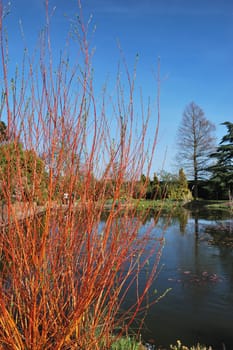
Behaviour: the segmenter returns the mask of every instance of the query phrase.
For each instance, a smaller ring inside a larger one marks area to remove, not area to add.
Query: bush
[[[0,180],[3,185],[2,195],[5,204],[4,225],[1,229],[0,244],[1,273],[0,278],[0,341],[2,349],[21,350],[109,349],[113,341],[112,335],[117,328],[124,335],[139,312],[144,310],[143,302],[155,275],[164,241],[162,237],[149,243],[152,224],[146,231],[138,235],[145,213],[137,214],[130,201],[138,179],[144,168],[149,174],[151,161],[146,155],[153,157],[155,145],[148,149],[146,140],[149,118],[142,124],[140,134],[134,115],[134,79],[125,68],[128,84],[124,92],[118,76],[115,101],[112,108],[105,109],[105,94],[100,102],[96,100],[91,63],[91,51],[88,45],[88,36],[80,5],[77,26],[72,33],[75,38],[75,46],[79,41],[80,47],[71,48],[79,52],[79,61],[72,64],[70,57],[64,52],[58,64],[54,64],[50,34],[49,4],[46,0],[46,25],[41,37],[38,63],[36,54],[32,58],[25,49],[22,59],[22,71],[17,67],[15,78],[10,79],[8,65],[8,41],[4,39],[3,16],[3,3],[0,4],[0,37],[3,91],[0,109],[0,119],[7,118],[7,130],[3,140],[11,140],[14,150],[14,180],[20,189],[24,188],[25,162],[21,162],[21,154],[16,147],[19,141],[24,150],[30,150],[30,186],[26,196],[23,192],[20,201],[20,212],[16,212],[11,195],[12,181],[12,170],[11,153],[7,153],[6,170],[0,172]],[[137,277],[151,255],[157,252],[154,262],[144,286],[138,286]],[[124,300],[131,286],[135,287],[137,297],[130,309],[120,312]],[[46,172],[46,186],[38,186],[38,173]],[[104,224],[101,219],[110,193],[112,198]],[[34,202],[36,193],[38,203],[45,202],[43,215],[38,212]],[[112,123],[117,126],[114,131],[109,128],[108,114]],[[68,193],[69,200],[63,205],[64,193]],[[115,185],[108,189],[109,179]],[[125,199],[123,204],[120,199],[123,194]],[[42,161],[37,162],[38,152]]]

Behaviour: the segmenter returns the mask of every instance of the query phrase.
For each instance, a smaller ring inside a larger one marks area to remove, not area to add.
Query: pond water
[[[223,349],[223,343],[227,349],[233,349],[233,250],[230,246],[218,245],[210,245],[211,229],[220,224],[220,216],[218,222],[205,216],[195,215],[187,212],[182,216],[171,218],[165,233],[165,244],[160,262],[161,271],[155,280],[151,290],[156,290],[159,295],[171,287],[171,290],[157,303],[149,308],[145,321],[145,325],[142,334],[143,339],[155,344],[167,347],[171,344],[175,344],[178,339],[184,344],[190,346],[198,342],[208,345],[212,345],[214,349]],[[168,219],[161,216],[154,231],[161,229]],[[233,229],[233,221],[229,220],[221,220],[221,225],[226,224]],[[140,282],[143,283],[147,272],[143,271],[140,276]],[[133,290],[132,295],[128,297],[127,304],[133,297]],[[154,218],[148,218],[146,225]]]

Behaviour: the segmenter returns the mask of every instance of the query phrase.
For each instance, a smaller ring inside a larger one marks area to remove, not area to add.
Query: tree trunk
[[[197,162],[196,149],[195,147],[193,160],[194,162],[194,193],[193,193],[195,201],[198,197],[198,167]]]

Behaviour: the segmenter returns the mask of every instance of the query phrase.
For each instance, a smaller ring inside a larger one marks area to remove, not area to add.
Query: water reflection
[[[189,346],[198,342],[213,345],[214,349],[222,349],[223,342],[228,350],[233,348],[233,249],[229,247],[210,244],[211,229],[206,233],[207,226],[216,227],[216,220],[203,215],[183,211],[170,218],[168,215],[159,218],[155,231],[167,225],[167,229],[165,235],[166,241],[161,260],[162,270],[151,289],[150,300],[154,297],[153,291],[158,290],[159,295],[169,288],[173,288],[159,303],[151,307],[148,311],[144,330],[142,334],[145,339],[153,339],[156,345],[162,345],[167,347],[178,339]],[[140,282],[144,283],[145,273],[140,276]],[[133,301],[129,298],[128,302]],[[130,297],[133,298],[133,292]]]

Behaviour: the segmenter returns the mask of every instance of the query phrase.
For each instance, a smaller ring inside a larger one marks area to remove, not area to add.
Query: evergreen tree
[[[152,199],[161,199],[161,190],[159,181],[158,177],[156,173],[154,173],[153,180],[151,182],[151,195]]]
[[[223,123],[227,128],[227,133],[222,139],[220,143],[215,152],[209,156],[216,159],[216,163],[208,168],[208,169],[212,174],[210,181],[211,186],[215,191],[218,198],[227,198],[233,191],[233,123],[227,121]]]
[[[182,167],[181,169],[180,167],[179,171],[179,175],[178,180],[180,188],[184,188],[184,189],[188,188],[188,184],[186,176]]]
[[[183,169],[184,168],[180,168],[179,171],[178,180],[178,184],[177,188],[178,198],[182,200],[188,200],[192,199],[192,195],[188,187],[188,183],[187,178]]]
[[[170,199],[175,200],[187,201],[192,199],[192,195],[190,190],[188,188],[188,184],[186,176],[184,172],[183,168],[181,168],[178,175],[172,174],[168,172],[163,171],[161,174],[161,187],[163,191],[163,196]]]

